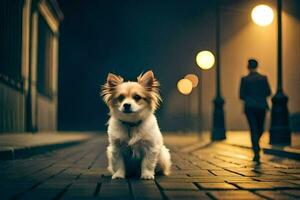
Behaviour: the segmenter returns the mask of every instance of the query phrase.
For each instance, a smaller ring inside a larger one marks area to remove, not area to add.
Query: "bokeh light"
[[[198,53],[196,57],[196,62],[198,66],[202,69],[206,70],[212,68],[215,62],[215,59],[213,54],[209,51],[202,51]]]
[[[252,20],[258,25],[261,26],[266,26],[272,23],[274,16],[273,11],[269,6],[265,5],[259,5],[255,7],[254,7],[251,13]]]
[[[188,74],[183,78],[190,80],[192,82],[192,86],[193,88],[197,87],[198,83],[199,83],[198,76],[194,74]]]
[[[183,79],[179,80],[177,84],[177,89],[178,87],[179,92],[185,95],[187,95],[191,93],[193,86],[192,82],[188,79]]]

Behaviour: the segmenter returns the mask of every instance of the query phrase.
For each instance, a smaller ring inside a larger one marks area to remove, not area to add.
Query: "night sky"
[[[198,51],[214,45],[214,41],[206,40],[209,36],[214,34],[214,28],[211,22],[214,6],[210,1],[191,0],[188,4],[184,1],[100,1],[58,0],[64,15],[64,20],[61,25],[60,32],[59,95],[59,110],[58,115],[59,130],[104,130],[107,119],[107,109],[99,96],[100,86],[105,82],[108,71],[122,75],[126,80],[130,79],[135,80],[140,73],[152,68],[161,83],[161,93],[165,100],[180,78],[187,72],[200,73],[195,69],[194,57]],[[169,125],[162,123],[162,127],[168,129]],[[157,113],[159,119],[163,105]],[[198,24],[205,24],[204,28]]]

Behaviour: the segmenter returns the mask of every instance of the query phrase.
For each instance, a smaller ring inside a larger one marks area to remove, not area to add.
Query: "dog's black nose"
[[[123,105],[125,113],[126,112],[130,112],[131,110],[131,104],[126,103],[124,104]]]

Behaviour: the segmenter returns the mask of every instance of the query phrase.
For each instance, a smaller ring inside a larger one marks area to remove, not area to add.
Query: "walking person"
[[[254,59],[248,59],[248,66],[249,74],[243,77],[242,76],[240,87],[240,99],[244,101],[244,111],[250,128],[251,136],[252,148],[254,152],[254,156],[253,161],[259,162],[260,158],[259,154],[260,150],[259,141],[264,131],[264,124],[266,112],[269,109],[267,101],[267,97],[271,95],[271,92],[267,77],[257,72],[258,62]]]

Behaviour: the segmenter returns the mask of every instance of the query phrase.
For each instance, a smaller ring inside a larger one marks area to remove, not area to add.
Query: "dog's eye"
[[[123,101],[125,97],[123,96],[125,95],[119,95],[117,98],[117,99],[119,102]]]
[[[142,99],[142,97],[138,95],[134,95],[133,98],[135,101],[140,101],[138,100]]]

